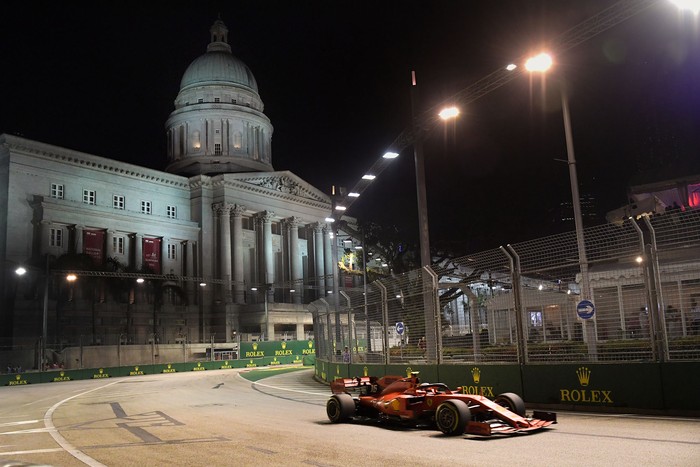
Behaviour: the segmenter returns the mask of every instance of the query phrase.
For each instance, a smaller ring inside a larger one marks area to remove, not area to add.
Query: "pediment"
[[[276,196],[285,195],[296,198],[302,198],[323,203],[330,203],[330,197],[294,174],[288,171],[275,172],[230,174],[224,174],[224,184],[234,184],[239,188],[243,188],[247,187],[259,192],[267,192]]]

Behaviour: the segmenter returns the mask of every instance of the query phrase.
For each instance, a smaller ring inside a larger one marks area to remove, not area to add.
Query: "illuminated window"
[[[63,199],[64,197],[64,188],[63,184],[52,183],[51,186],[51,198],[59,199]]]
[[[62,247],[63,232],[62,229],[58,228],[51,228],[50,231],[50,241],[49,243],[51,247]]]
[[[168,218],[174,219],[177,218],[177,208],[176,206],[168,205],[166,209],[166,213]]]
[[[93,205],[97,204],[96,203],[96,193],[94,190],[84,189],[83,192],[83,203]]]
[[[124,237],[122,236],[114,236],[113,239],[113,252],[117,254],[124,254]]]
[[[125,197],[122,195],[113,195],[113,208],[115,209],[124,210],[125,208]]]
[[[141,212],[145,214],[149,214],[149,216],[152,212],[152,206],[150,201],[143,201],[142,199],[141,204]]]

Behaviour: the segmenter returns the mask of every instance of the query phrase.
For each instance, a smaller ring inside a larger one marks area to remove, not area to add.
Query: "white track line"
[[[94,467],[106,467],[105,465],[98,462],[73,446],[57,431],[52,421],[52,415],[59,406],[75,398],[119,383],[121,381],[114,381],[103,386],[86,391],[75,395],[58,402],[48,409],[44,416],[44,423],[49,432],[59,446],[74,457],[87,465]]]

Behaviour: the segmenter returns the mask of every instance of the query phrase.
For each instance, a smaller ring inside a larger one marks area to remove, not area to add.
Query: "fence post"
[[[644,216],[644,220],[650,234],[651,243],[649,247],[651,261],[648,262],[648,268],[651,280],[654,286],[652,290],[652,298],[653,308],[649,310],[652,325],[654,344],[658,349],[658,358],[660,362],[668,361],[669,357],[668,338],[666,326],[663,292],[661,283],[656,234],[654,229],[648,217]]]
[[[388,346],[388,296],[386,287],[381,280],[376,281],[378,287],[380,291],[382,316],[383,324],[383,334],[382,338],[384,353],[384,363],[389,365],[390,361],[390,350]]]
[[[514,302],[514,309],[516,316],[516,344],[518,359],[518,363],[523,364],[528,363],[527,340],[524,335],[521,282],[520,259],[518,255],[510,244],[507,244],[508,250],[502,247],[500,247],[509,260],[511,275],[512,286]]]

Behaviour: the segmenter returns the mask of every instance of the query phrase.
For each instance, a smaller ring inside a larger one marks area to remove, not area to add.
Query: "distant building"
[[[90,278],[81,277],[71,286],[52,276],[48,293],[48,338],[77,343],[81,335],[90,335],[94,341],[105,343],[120,334],[135,342],[223,341],[233,341],[234,332],[252,337],[303,339],[311,337],[312,318],[305,304],[326,295],[332,285],[331,230],[325,220],[332,208],[330,197],[292,173],[273,171],[271,150],[272,124],[265,114],[254,76],[244,63],[232,55],[226,26],[219,20],[214,23],[206,53],[194,60],[184,73],[174,109],[166,123],[168,167],[163,172],[9,135],[0,135],[0,259],[4,266],[1,279],[4,302],[0,314],[3,336],[17,341],[41,334],[41,276],[47,256],[53,268],[70,263],[70,257],[90,258],[96,272]],[[138,273],[165,274],[172,280],[137,284],[134,279]],[[18,278],[14,273],[16,266],[34,264],[33,279]],[[99,273],[118,264],[121,279]]]
[[[587,194],[580,194],[580,201],[581,217],[584,225],[591,225],[596,224],[599,218],[597,208],[597,202],[594,196]],[[572,201],[562,201],[559,206],[559,222],[564,223],[570,223],[573,227],[574,223],[574,211]]]

